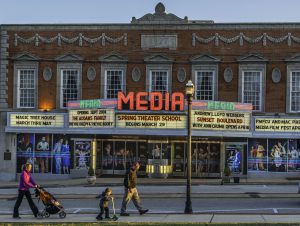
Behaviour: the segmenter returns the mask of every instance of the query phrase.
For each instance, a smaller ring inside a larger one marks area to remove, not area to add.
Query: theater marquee
[[[146,114],[118,114],[116,117],[116,127],[121,128],[148,128],[153,129],[151,128],[162,129],[182,129],[186,128],[186,116],[184,115],[168,115]]]
[[[300,118],[255,118],[255,131],[260,132],[300,132]]]
[[[215,130],[238,131],[249,131],[250,129],[250,113],[237,112],[219,111],[209,111],[193,110],[192,113],[192,129],[211,130]]]
[[[72,128],[81,127],[90,128],[109,127],[113,127],[115,126],[114,119],[114,109],[86,109],[84,110],[69,110],[69,127]]]
[[[9,120],[8,125],[11,127],[53,127],[57,128],[64,127],[64,115],[62,114],[56,114],[46,113],[48,114],[42,113],[31,114],[25,113],[9,113]]]

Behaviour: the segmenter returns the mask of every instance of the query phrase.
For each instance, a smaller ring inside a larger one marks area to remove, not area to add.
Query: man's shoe
[[[100,216],[97,216],[96,218],[97,220],[101,220],[104,219]]]
[[[129,216],[131,214],[124,212],[126,213],[120,213],[120,216]]]
[[[13,216],[14,219],[21,219],[21,217],[19,216]]]
[[[148,209],[144,209],[146,210],[141,210],[139,211],[140,215],[142,215],[148,212],[150,210]]]

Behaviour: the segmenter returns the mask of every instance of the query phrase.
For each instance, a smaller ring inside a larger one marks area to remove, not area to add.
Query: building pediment
[[[180,18],[174,14],[168,13],[165,12],[165,7],[161,2],[157,4],[155,8],[155,13],[152,14],[150,13],[147,14],[138,19],[137,19],[134,17],[132,17],[132,19],[131,23],[136,24],[169,24],[188,23],[188,18],[186,17],[183,18],[185,19]]]
[[[70,62],[75,61],[81,61],[84,59],[80,56],[72,53],[66,53],[68,54],[61,55],[55,58],[56,61],[61,61],[65,62],[72,61]]]
[[[288,62],[295,62],[300,63],[300,53],[297,54],[289,58],[286,58],[285,61]]]
[[[190,62],[193,63],[197,64],[206,63],[216,63],[220,62],[220,59],[217,58],[213,56],[205,54],[201,55],[198,55],[190,58]]]
[[[40,57],[34,55],[29,53],[22,53],[18,54],[12,57],[13,60],[20,61],[36,61],[40,60]]]
[[[237,61],[240,63],[264,63],[268,61],[267,59],[260,55],[256,54],[249,54],[238,58]]]
[[[171,58],[163,54],[156,54],[154,55],[148,56],[144,58],[144,61],[147,63],[172,63],[174,60]]]
[[[112,63],[125,63],[129,60],[128,59],[124,57],[117,53],[112,53],[107,55],[101,56],[99,57],[99,61],[103,62]]]

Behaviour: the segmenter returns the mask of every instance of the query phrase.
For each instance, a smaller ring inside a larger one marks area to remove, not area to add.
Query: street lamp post
[[[188,115],[187,119],[188,139],[188,149],[187,153],[188,157],[187,168],[187,178],[186,197],[186,203],[184,213],[186,214],[190,214],[194,211],[192,211],[191,194],[191,129],[192,109],[192,103],[194,92],[194,85],[191,80],[189,80],[185,87],[185,91],[188,104]]]

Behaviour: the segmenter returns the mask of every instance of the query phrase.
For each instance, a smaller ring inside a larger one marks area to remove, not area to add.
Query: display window
[[[268,159],[267,143],[267,139],[248,139],[248,170],[251,171],[267,171]]]
[[[39,134],[18,134],[17,137],[18,142],[17,147],[17,172],[20,173],[24,164],[29,163],[33,165],[32,173],[50,174],[69,174],[71,168],[73,168],[72,162],[73,146],[70,142],[69,138],[65,135]]]

